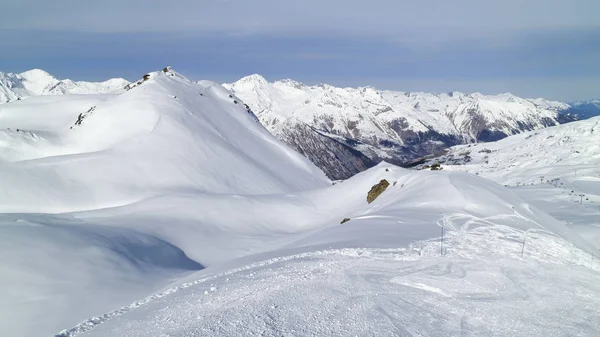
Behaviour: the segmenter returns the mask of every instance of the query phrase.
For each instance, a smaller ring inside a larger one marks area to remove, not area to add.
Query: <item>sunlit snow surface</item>
[[[600,117],[594,117],[589,119],[514,136],[492,143],[484,143],[468,146],[458,146],[453,148],[445,155],[432,161],[442,162],[445,170],[462,171],[478,175],[508,186],[515,193],[535,206],[544,210],[574,229],[600,249]]]
[[[589,252],[594,250],[575,236],[558,221],[532,209],[503,187],[470,175],[440,172],[413,172],[386,165],[381,165],[349,180],[320,191],[309,192],[311,199],[327,208],[343,210],[338,217],[348,216],[353,219],[343,225],[334,223],[294,236],[298,239],[272,251],[208,268],[161,292],[63,331],[61,336],[185,336],[304,335],[523,336],[593,336],[600,332],[599,262]],[[381,177],[397,183],[371,205],[366,205],[364,195],[353,197],[352,190],[363,190]],[[445,230],[445,242],[440,243],[441,225]],[[571,240],[586,250],[581,250],[564,238]]]
[[[6,336],[243,336],[250,335],[283,336],[373,335],[430,336],[595,336],[600,334],[600,262],[594,256],[595,248],[560,221],[548,215],[545,203],[524,200],[506,187],[469,173],[440,171],[408,171],[385,163],[334,185],[306,159],[280,143],[262,127],[237,98],[213,82],[194,83],[174,71],[150,73],[149,79],[120,95],[35,97],[0,105],[0,321],[0,331]],[[371,205],[366,202],[367,191],[383,178],[391,184]],[[75,123],[82,112],[86,115],[80,126]]]
[[[420,132],[427,133],[433,131],[447,136],[468,141],[479,138],[479,134],[484,123],[489,131],[501,132],[508,135],[527,130],[542,128],[550,122],[555,125],[558,111],[570,109],[568,104],[540,99],[524,99],[508,93],[496,95],[484,95],[479,93],[467,94],[458,92],[442,93],[407,92],[380,90],[372,87],[350,88],[342,88],[324,84],[310,86],[291,80],[285,80],[269,83],[261,76],[256,74],[242,78],[238,81],[224,86],[235,93],[251,106],[266,127],[275,134],[283,133],[295,124],[304,123],[333,134],[345,136],[371,144],[374,139],[403,143],[409,133]]]
[[[527,261],[530,257],[515,259],[478,254],[473,258],[457,258],[453,253],[444,258],[432,257],[433,247],[429,251],[397,250],[352,249],[318,252],[273,260],[185,285],[162,297],[149,298],[140,303],[85,323],[62,335],[69,336],[89,330],[88,336],[246,336],[250,335],[289,336],[464,336],[596,336],[600,331],[597,272],[571,265]],[[518,245],[513,245],[512,253],[516,253]]]

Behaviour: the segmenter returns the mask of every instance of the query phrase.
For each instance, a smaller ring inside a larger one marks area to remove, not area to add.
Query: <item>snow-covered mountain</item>
[[[591,117],[600,115],[600,99],[591,99],[593,100],[579,101],[570,103],[572,110],[573,114],[577,115],[581,119],[589,118]]]
[[[562,176],[575,176],[576,172],[580,175],[588,173],[593,176],[600,175],[600,116],[592,118],[508,137],[495,142],[455,146],[449,149],[446,154],[430,159],[427,164],[438,162],[445,166],[451,165],[445,169],[466,170],[484,176],[504,184],[529,184],[533,182],[538,182],[541,175],[545,175],[544,182]]]
[[[83,94],[105,93],[124,88],[129,82],[124,79],[111,79],[104,82],[95,82],[73,81],[68,79],[62,80],[57,79],[43,70],[35,69],[18,74],[0,72],[0,104],[25,97],[39,95]]]
[[[456,146],[449,149],[446,154],[429,160],[419,168],[440,164],[443,170],[467,172],[489,179],[510,187],[523,198],[531,200],[534,205],[544,208],[552,215],[568,224],[600,249],[600,174],[600,116],[589,119],[512,136],[495,142]]]
[[[128,90],[118,94],[35,96],[0,106],[0,266],[0,331],[9,336],[38,336],[49,335],[86,318],[157,290],[175,278],[213,263],[264,249],[251,237],[274,225],[269,213],[281,223],[276,211],[266,212],[257,197],[248,198],[243,195],[283,194],[332,185],[325,175],[307,159],[278,141],[219,84],[211,82],[194,83],[171,69],[147,74]],[[257,211],[266,216],[259,222],[250,215]],[[288,227],[273,232],[293,231],[294,222],[287,222]]]
[[[466,172],[408,170],[383,162],[345,181],[333,184],[318,167],[270,134],[241,99],[212,81],[193,82],[170,68],[147,74],[121,91],[108,94],[35,96],[0,106],[0,331],[6,336],[182,336],[313,335],[321,336],[378,335],[472,336],[573,335],[600,335],[600,265],[593,262],[595,248],[558,220],[516,195],[511,189]],[[361,154],[380,149],[308,127],[324,158],[361,149]],[[289,141],[305,140],[300,132]]]
[[[400,163],[458,144],[497,140],[510,135],[530,130],[535,130],[577,119],[567,113],[571,107],[567,104],[540,99],[522,99],[511,94],[487,95],[455,92],[438,94],[417,92],[399,92],[375,89],[371,87],[357,88],[340,88],[325,84],[310,86],[291,80],[285,80],[269,83],[259,75],[252,75],[233,83],[223,85],[249,105],[266,127],[279,138],[306,155],[334,179],[346,178],[357,172],[357,168],[351,165],[347,167],[346,162],[365,162],[361,157],[349,161],[344,154],[341,161],[331,160],[324,162],[321,154],[323,146],[313,139],[328,137],[328,142],[349,146],[374,162],[385,160]],[[304,144],[297,141],[294,134],[301,132],[308,141]],[[313,136],[309,136],[307,130],[312,130]]]
[[[255,116],[234,100],[224,88],[211,82],[194,83],[175,71],[163,71],[150,73],[123,93],[98,100],[88,106],[79,106],[77,113],[65,103],[80,96],[50,101],[42,95],[0,106],[0,149],[0,163],[19,163],[0,167],[2,179],[6,180],[0,193],[0,212],[30,211],[40,197],[39,212],[84,210],[104,205],[113,205],[145,197],[151,191],[174,188],[178,186],[216,193],[276,193],[319,186],[329,180],[305,158],[279,142],[259,123]],[[42,186],[23,177],[31,175],[32,164],[38,176],[56,176]],[[66,120],[61,115],[69,115],[69,124],[48,131],[46,125],[50,119]],[[43,107],[34,120],[29,120],[21,111],[27,108]],[[53,158],[48,165],[38,166],[30,161],[42,158]],[[41,202],[47,198],[41,190],[52,190],[53,200]],[[224,174],[224,167],[231,167],[231,174]],[[94,197],[82,198],[79,193],[84,193]],[[64,184],[75,185],[68,190]],[[86,167],[95,167],[91,173]],[[62,209],[63,203],[71,206]],[[112,155],[98,155],[108,152]]]

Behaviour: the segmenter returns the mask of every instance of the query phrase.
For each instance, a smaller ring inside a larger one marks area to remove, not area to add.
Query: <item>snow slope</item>
[[[329,335],[522,336],[588,336],[598,333],[598,283],[600,264],[590,260],[591,248],[558,221],[530,207],[505,188],[486,180],[462,173],[405,170],[388,164],[381,164],[348,180],[325,189],[295,194],[292,199],[277,204],[279,209],[293,210],[301,199],[313,201],[313,208],[302,207],[291,213],[310,222],[331,216],[352,218],[349,222],[338,224],[332,219],[317,227],[291,235],[287,244],[269,252],[243,258],[205,269],[155,294],[83,322],[61,332],[58,336],[162,336]],[[393,183],[371,206],[365,202],[366,190],[382,178]],[[445,244],[440,246],[439,235],[442,225],[445,230]],[[521,257],[523,239],[527,243]],[[565,238],[585,249],[579,249]]]
[[[523,99],[507,93],[498,95],[466,94],[458,92],[444,93],[401,92],[378,90],[372,87],[352,88],[340,88],[325,84],[310,86],[291,80],[285,80],[269,83],[259,75],[251,75],[233,83],[224,85],[248,104],[267,128],[279,138],[299,151],[303,148],[307,156],[334,179],[347,178],[358,171],[355,166],[346,164],[348,160],[330,160],[327,164],[317,160],[323,147],[315,144],[311,136],[305,144],[290,141],[299,130],[305,130],[307,126],[316,130],[345,139],[342,143],[358,142],[375,148],[379,151],[364,151],[359,147],[354,148],[377,163],[381,160],[394,160],[399,163],[432,153],[449,146],[465,143],[495,140],[524,131],[538,129],[572,120],[573,116],[567,114],[570,108],[568,104],[540,99]],[[349,175],[334,169],[341,166],[348,166]]]
[[[545,177],[543,181],[569,176],[575,177],[576,171],[580,171],[578,175],[595,175],[600,174],[600,117],[594,117],[589,119],[518,135],[512,136],[496,142],[458,146],[451,148],[447,154],[434,160],[446,164],[464,164],[464,166],[456,166],[451,169],[463,169],[478,173],[501,183],[513,185],[518,183],[522,184],[539,183],[541,174]]]
[[[504,186],[463,172],[411,171],[383,163],[335,185],[314,165],[271,135],[239,98],[213,82],[192,82],[170,68],[148,74],[120,94],[94,95],[37,96],[0,106],[0,266],[0,331],[9,336],[87,335],[106,336],[301,335],[405,334],[422,335],[523,335],[597,335],[599,267],[593,258],[594,248],[560,221],[530,205]],[[384,178],[391,184],[372,204],[367,203],[367,192]],[[444,229],[444,244],[438,239]]]
[[[429,164],[440,161],[444,170],[464,171],[484,177],[509,186],[521,197],[562,220],[600,249],[600,117],[594,117],[589,119],[514,136],[492,143],[459,146],[451,148],[447,154],[430,160]]]
[[[125,88],[123,87],[129,83],[126,79],[111,79],[107,81],[95,83],[96,82],[73,81],[68,79],[64,80],[58,80],[43,70],[37,69],[34,69],[18,74],[0,72],[0,104],[30,96],[41,95],[81,94],[88,94],[105,93]]]
[[[5,147],[19,150],[0,152],[0,162],[13,162],[0,168],[3,189],[0,193],[0,212],[62,212],[100,208],[126,204],[178,188],[213,193],[277,193],[320,186],[328,181],[322,173],[301,156],[278,142],[239,104],[235,104],[225,89],[210,82],[196,84],[175,72],[157,72],[150,74],[151,78],[133,89],[91,107],[81,107],[80,115],[72,114],[70,123],[55,132],[41,132],[33,124],[18,131],[5,129],[0,132],[5,141]],[[11,118],[20,113],[20,106],[29,104],[28,100],[2,106],[0,118]],[[44,125],[44,118],[40,118],[39,125]]]
[[[359,249],[347,249],[306,254],[271,260],[227,273],[203,278],[123,308],[112,317],[96,318],[77,330],[63,333],[58,336],[270,336],[355,336],[593,336],[598,334],[597,272],[565,265],[530,263],[513,259],[500,260],[491,264],[475,259],[438,258],[416,259],[402,251]],[[545,269],[534,274],[541,266]]]
[[[174,71],[150,73],[149,79],[134,88],[119,95],[95,95],[37,96],[0,106],[0,231],[0,286],[3,298],[0,308],[0,332],[14,336],[47,335],[96,313],[105,311],[156,290],[180,274],[203,268],[203,263],[236,257],[249,248],[244,242],[244,233],[253,231],[238,227],[242,239],[228,234],[226,229],[203,226],[201,220],[213,212],[225,216],[231,212],[230,203],[217,210],[212,203],[202,204],[203,196],[229,195],[224,200],[238,198],[245,194],[282,193],[331,185],[330,181],[306,159],[279,142],[219,85],[211,82],[194,83]],[[113,208],[122,217],[106,215],[87,221],[72,212]],[[219,246],[208,230],[219,230],[221,239],[231,241],[231,247]],[[151,216],[152,211],[161,209],[159,216]],[[244,206],[251,212],[252,199]],[[136,205],[148,205],[138,211]],[[133,222],[133,215],[143,222]]]

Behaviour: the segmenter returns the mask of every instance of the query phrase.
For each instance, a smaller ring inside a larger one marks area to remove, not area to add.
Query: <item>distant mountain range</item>
[[[571,112],[576,115],[578,119],[585,119],[600,115],[600,99],[591,99],[593,100],[579,101],[568,103],[571,107]]]
[[[457,92],[442,93],[402,92],[376,89],[372,87],[350,88],[340,88],[325,84],[310,86],[291,80],[283,80],[270,83],[259,75],[252,75],[224,86],[250,106],[264,125],[280,139],[308,157],[333,179],[345,179],[383,160],[397,164],[402,164],[455,145],[498,140],[511,135],[587,118],[600,113],[599,107],[592,102],[579,102],[575,105],[542,99],[524,99],[508,93],[496,95],[468,94]]]
[[[43,95],[82,94],[103,93],[121,89],[130,82],[120,78],[110,80],[103,82],[95,82],[73,81],[68,79],[62,80],[57,79],[45,71],[36,69],[17,74],[0,72],[0,104],[30,96]]]

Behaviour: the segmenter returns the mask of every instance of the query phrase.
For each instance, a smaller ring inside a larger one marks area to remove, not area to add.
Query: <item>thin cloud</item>
[[[211,31],[264,34],[271,31],[308,33],[315,32],[382,34],[398,34],[407,29],[453,29],[466,31],[493,32],[504,30],[550,27],[578,27],[599,25],[597,14],[600,10],[600,2],[593,0],[515,0],[493,1],[467,0],[442,1],[436,0],[413,1],[395,0],[315,0],[293,1],[269,0],[233,0],[229,1],[199,0],[158,1],[132,0],[125,1],[115,0],[94,1],[60,0],[49,2],[45,0],[20,0],[0,5],[1,13],[12,13],[3,17],[0,28],[9,29],[33,29],[72,30],[99,32]]]
[[[431,84],[429,90],[424,84],[419,90],[436,91],[445,83],[443,91],[512,91],[525,96],[531,89],[518,83],[539,83],[537,95],[552,98],[584,98],[599,87],[579,87],[599,82],[600,70],[596,63],[600,55],[599,1],[566,1],[522,0],[490,1],[460,0],[449,1],[347,0],[316,0],[294,1],[266,0],[194,1],[188,0],[152,2],[138,0],[118,1],[114,0],[94,1],[58,0],[51,3],[39,0],[21,0],[0,4],[0,12],[8,13],[0,23],[0,40],[4,43],[0,57],[1,71],[19,71],[41,67],[60,77],[95,80],[116,76],[136,79],[149,70],[171,65],[193,76],[222,81],[231,81],[248,74],[260,73],[270,78],[293,78],[301,81],[330,82],[341,85],[371,85],[384,88],[394,82],[408,84],[413,80]]]

